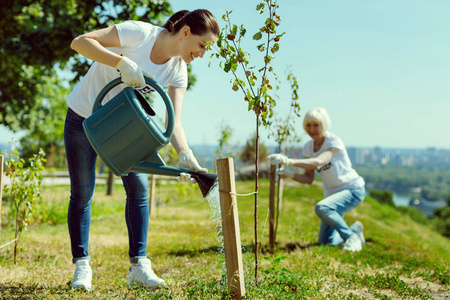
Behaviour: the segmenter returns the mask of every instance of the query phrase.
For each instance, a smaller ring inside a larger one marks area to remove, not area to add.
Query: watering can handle
[[[164,90],[159,83],[152,79],[144,76],[146,83],[155,89],[160,95],[164,101],[167,111],[168,118],[166,131],[162,134],[169,140],[173,132],[175,119],[173,105],[170,99],[167,94]],[[96,99],[93,106],[92,113],[93,113],[103,106],[101,103],[106,94],[112,89],[123,82],[120,77],[115,79],[110,82],[101,90]]]

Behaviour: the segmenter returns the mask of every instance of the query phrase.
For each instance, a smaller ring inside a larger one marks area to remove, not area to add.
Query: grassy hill
[[[148,255],[157,274],[165,279],[169,287],[163,290],[129,289],[126,278],[129,265],[126,227],[124,219],[124,193],[121,186],[116,186],[114,196],[107,197],[103,185],[97,188],[92,214],[90,253],[93,272],[93,290],[89,292],[74,291],[70,287],[74,269],[71,258],[66,218],[69,187],[45,187],[43,191],[44,201],[36,207],[34,221],[22,237],[18,264],[13,264],[13,245],[0,248],[0,299],[227,299],[225,261],[216,231],[217,211],[204,199],[196,186],[172,184],[158,184],[157,191],[159,205],[150,223]],[[316,244],[320,220],[314,215],[314,205],[323,196],[320,187],[294,184],[285,187],[277,238],[277,249],[273,255],[266,251],[268,242],[268,181],[262,180],[260,184],[259,205],[259,233],[263,251],[260,255],[258,283],[254,280],[253,196],[238,198],[238,205],[246,282],[246,299],[450,299],[450,241],[413,220],[394,208],[380,204],[368,197],[359,207],[345,216],[349,224],[358,219],[364,224],[367,246],[359,253],[346,252],[339,247],[320,246]],[[9,208],[6,196],[3,203],[4,212],[0,246],[14,239],[13,226],[5,224]],[[254,190],[254,182],[237,182],[237,192],[243,194]]]

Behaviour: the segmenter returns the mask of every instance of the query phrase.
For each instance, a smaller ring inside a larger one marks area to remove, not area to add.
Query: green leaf
[[[235,80],[232,87],[233,91],[238,91],[239,89],[239,85],[237,80]]]
[[[248,111],[250,111],[253,107],[255,100],[254,99],[250,99],[249,102],[248,107]]]
[[[265,51],[265,44],[261,44],[257,46],[257,49],[261,52]]]
[[[228,73],[230,71],[231,67],[231,62],[229,61],[227,62],[226,62],[224,67],[224,71]]]
[[[237,33],[238,28],[237,25],[233,25],[233,29],[232,27],[231,33],[232,35],[236,35]]]
[[[279,264],[280,263],[285,259],[287,258],[285,257],[276,257],[278,258],[274,259],[274,264]]]
[[[241,25],[240,30],[240,37],[244,37],[245,36],[246,30],[243,26],[244,25]]]
[[[265,95],[267,92],[267,87],[268,86],[264,85],[262,86],[260,91],[261,95]]]
[[[238,65],[237,61],[235,60],[233,60],[231,64],[231,70],[234,72],[236,72]]]
[[[261,14],[264,13],[265,9],[265,3],[259,3],[256,8],[256,9],[260,15]]]
[[[265,58],[265,60],[266,64],[270,64],[271,60],[275,57],[273,56],[267,55]]]
[[[271,51],[273,53],[277,52],[279,49],[279,44],[277,43],[275,43],[272,48]]]
[[[260,40],[262,37],[262,33],[261,32],[257,32],[257,33],[253,35],[253,40]]]

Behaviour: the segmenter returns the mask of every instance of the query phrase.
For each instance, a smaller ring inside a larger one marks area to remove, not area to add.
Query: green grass
[[[195,185],[162,184],[157,186],[157,196],[160,203],[150,221],[148,253],[156,272],[165,279],[169,287],[163,290],[148,290],[138,287],[128,288],[126,276],[129,267],[127,233],[124,218],[124,193],[122,187],[117,184],[113,197],[105,196],[105,186],[98,186],[92,210],[90,253],[94,275],[92,292],[82,292],[70,289],[74,266],[71,262],[70,247],[66,219],[69,187],[45,187],[43,191],[44,201],[36,207],[32,223],[22,236],[18,264],[14,265],[12,244],[0,249],[0,299],[228,299],[225,260],[218,240],[214,222],[211,218],[209,205]],[[450,241],[427,227],[416,222],[403,212],[368,198],[356,209],[345,215],[348,223],[359,220],[364,224],[367,246],[359,253],[349,253],[338,247],[317,246],[316,241],[320,220],[314,215],[314,205],[322,197],[322,190],[318,186],[290,185],[285,187],[277,237],[276,251],[272,254],[268,252],[268,182],[264,180],[260,182],[259,205],[259,237],[263,251],[259,256],[259,276],[257,285],[254,278],[254,233],[253,228],[254,196],[238,197],[238,205],[243,253],[246,299],[444,299],[450,295]],[[0,246],[14,238],[12,223],[6,224],[9,208],[6,196],[3,203],[4,212]],[[254,182],[236,182],[238,193],[250,193],[254,188]]]

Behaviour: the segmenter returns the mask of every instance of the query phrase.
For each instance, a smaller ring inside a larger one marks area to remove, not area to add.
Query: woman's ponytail
[[[163,28],[167,29],[171,33],[175,31],[176,33],[175,27],[178,22],[186,15],[190,12],[187,10],[181,10],[172,15],[163,26]]]
[[[191,33],[198,35],[202,35],[208,32],[212,32],[214,35],[218,36],[220,33],[220,29],[217,21],[215,17],[208,10],[198,9],[191,12],[187,10],[183,10],[176,13],[171,16],[168,21],[164,24],[163,28],[167,29],[170,33],[174,34],[178,32],[185,26],[189,26]]]

